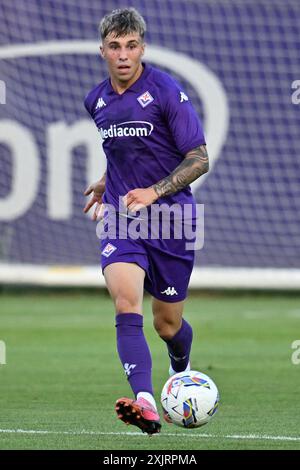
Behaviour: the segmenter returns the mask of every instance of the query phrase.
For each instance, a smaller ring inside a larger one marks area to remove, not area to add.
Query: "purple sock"
[[[147,392],[153,394],[152,381],[151,377],[152,363],[151,355],[143,331],[143,318],[141,315],[134,313],[124,313],[116,315],[117,345],[118,353],[131,387],[135,395],[140,392]]]
[[[169,356],[171,361],[171,365],[174,371],[179,372],[184,371],[188,365],[193,335],[192,329],[190,325],[182,318],[182,325],[180,329],[171,340],[165,340],[168,350]]]

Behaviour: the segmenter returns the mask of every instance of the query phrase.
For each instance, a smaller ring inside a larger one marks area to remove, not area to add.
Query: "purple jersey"
[[[105,194],[103,200],[118,209],[119,196],[124,196],[130,190],[137,188],[146,188],[156,183],[170,174],[181,162],[187,152],[200,145],[205,144],[202,125],[191,103],[179,84],[168,74],[144,63],[144,69],[138,80],[121,95],[114,91],[109,78],[102,82],[89,93],[85,100],[85,106],[95,123],[103,141],[103,148],[107,158],[107,170]],[[156,203],[179,204],[194,203],[190,187],[188,186],[176,193],[159,199]]]

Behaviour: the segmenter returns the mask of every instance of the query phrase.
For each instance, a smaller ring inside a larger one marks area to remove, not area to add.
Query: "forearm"
[[[159,198],[173,194],[181,190],[188,185],[204,174],[208,172],[209,164],[207,151],[205,145],[201,145],[187,153],[183,161],[174,169],[172,173],[155,184],[152,187]]]

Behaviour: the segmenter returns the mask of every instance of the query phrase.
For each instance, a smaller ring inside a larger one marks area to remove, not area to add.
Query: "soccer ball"
[[[210,377],[198,371],[184,371],[171,376],[165,384],[161,394],[161,402],[165,415],[166,421],[171,422],[176,425],[187,428],[194,428],[202,426],[210,421],[218,409],[219,401],[219,395],[217,387]]]

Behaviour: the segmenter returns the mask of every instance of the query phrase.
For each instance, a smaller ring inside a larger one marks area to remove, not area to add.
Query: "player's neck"
[[[144,68],[142,64],[143,63],[141,63],[137,70],[136,74],[128,81],[126,82],[121,82],[111,76],[110,78],[111,82],[111,84],[116,93],[121,94],[122,94],[136,82],[140,77],[142,73]]]

